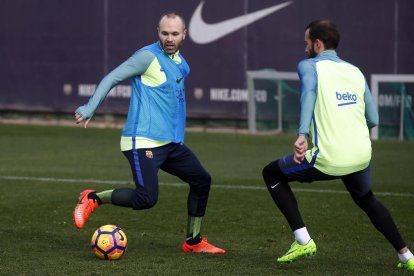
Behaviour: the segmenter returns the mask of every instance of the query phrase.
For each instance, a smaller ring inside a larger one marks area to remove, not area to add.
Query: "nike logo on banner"
[[[250,13],[229,19],[216,23],[210,24],[205,22],[202,17],[202,9],[204,4],[204,0],[198,5],[190,20],[189,27],[189,34],[192,40],[196,43],[201,44],[205,44],[213,42],[254,22],[276,11],[280,10],[293,3],[293,1],[288,1],[274,6]]]

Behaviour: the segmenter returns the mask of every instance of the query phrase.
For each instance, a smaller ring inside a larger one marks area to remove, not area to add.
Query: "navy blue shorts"
[[[154,205],[158,198],[159,189],[158,184],[158,171],[160,169],[179,178],[190,185],[190,190],[188,198],[188,203],[189,215],[196,216],[203,216],[205,212],[211,181],[211,177],[201,164],[193,152],[185,144],[170,143],[163,146],[152,148],[130,150],[122,152],[130,163],[133,178],[136,185],[136,192],[133,205],[133,209],[138,209],[143,208],[148,205]]]
[[[371,177],[370,166],[369,166],[363,170],[359,171],[346,175],[340,176],[336,176],[328,175],[322,172],[315,168],[305,159],[299,164],[295,163],[293,159],[294,155],[292,154],[283,157],[279,159],[277,164],[282,172],[286,178],[285,181],[290,182],[292,181],[305,182],[321,181],[328,180],[341,179],[349,192],[362,196],[369,192],[371,189]]]

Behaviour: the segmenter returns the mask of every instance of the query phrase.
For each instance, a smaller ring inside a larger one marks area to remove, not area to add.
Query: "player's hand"
[[[92,119],[90,118],[86,120],[84,120],[84,119],[79,113],[75,112],[75,116],[76,124],[78,124],[82,122],[83,120],[84,122],[84,128],[86,128],[90,121]]]
[[[300,135],[297,139],[294,144],[294,161],[299,164],[304,160],[308,146],[307,140],[306,136]]]

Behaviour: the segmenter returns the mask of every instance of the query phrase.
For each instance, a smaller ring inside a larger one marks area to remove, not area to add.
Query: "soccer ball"
[[[92,237],[91,242],[92,249],[94,253],[98,258],[102,259],[111,260],[115,260],[120,259],[126,250],[127,246],[127,238],[124,232],[120,227],[113,225],[105,225],[98,228],[94,233]]]

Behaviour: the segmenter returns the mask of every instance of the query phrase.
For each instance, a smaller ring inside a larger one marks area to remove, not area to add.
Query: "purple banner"
[[[181,50],[191,68],[191,73],[186,82],[186,93],[188,116],[211,118],[247,118],[246,71],[269,68],[280,71],[296,71],[297,62],[304,57],[304,29],[309,22],[318,18],[330,18],[336,21],[341,33],[342,40],[338,49],[340,57],[360,67],[367,78],[373,73],[392,74],[414,74],[414,57],[411,53],[413,42],[414,24],[410,23],[414,4],[413,0],[378,1],[340,0],[336,1],[322,0],[308,1],[258,0],[204,0],[159,1],[147,0],[91,0],[87,1],[75,0],[1,0],[0,5],[0,105],[0,109],[64,112],[73,112],[77,106],[84,104],[104,75],[126,59],[138,49],[157,40],[157,25],[160,14],[168,10],[176,10],[185,16],[189,33]],[[128,111],[131,89],[128,81],[114,89],[97,112],[124,114]],[[266,95],[258,95],[257,99],[266,99]]]

